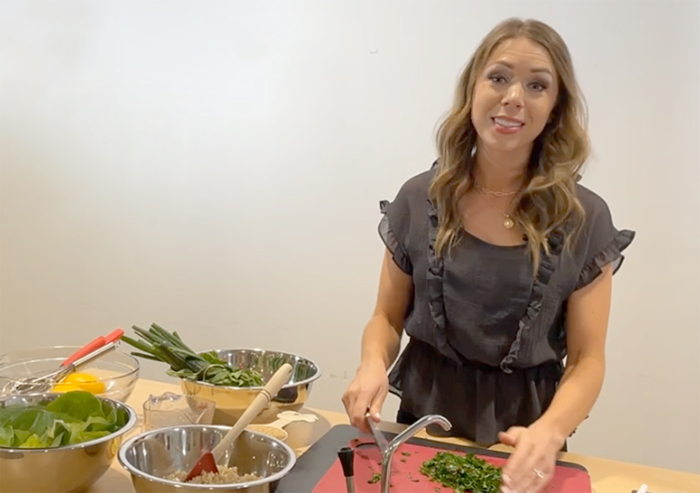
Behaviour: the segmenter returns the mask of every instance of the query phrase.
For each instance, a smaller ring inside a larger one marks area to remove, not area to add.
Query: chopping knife
[[[366,418],[369,427],[374,437],[376,443],[383,456],[388,448],[389,444],[386,438],[378,427],[378,426],[371,417],[369,410],[366,414]]]

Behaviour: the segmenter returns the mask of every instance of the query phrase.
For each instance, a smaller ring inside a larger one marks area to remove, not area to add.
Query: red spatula
[[[288,380],[291,375],[293,369],[290,364],[284,363],[276,372],[234,425],[211,452],[204,453],[189,473],[185,480],[187,482],[205,472],[218,473],[217,463],[243,431],[260,413]]]

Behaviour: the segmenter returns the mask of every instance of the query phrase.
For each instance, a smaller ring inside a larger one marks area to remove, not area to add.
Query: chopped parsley
[[[464,456],[446,452],[438,452],[433,458],[424,462],[419,471],[444,487],[450,487],[457,493],[499,493],[501,485],[501,469],[471,454]]]

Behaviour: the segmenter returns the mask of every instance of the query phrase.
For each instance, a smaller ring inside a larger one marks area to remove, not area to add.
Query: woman
[[[567,47],[556,31],[541,22],[510,19],[497,26],[484,38],[461,76],[452,110],[438,131],[439,158],[430,170],[407,180],[392,203],[382,203],[383,218],[379,229],[387,248],[382,269],[376,310],[363,334],[361,363],[342,400],[353,425],[367,433],[364,417],[368,408],[376,422],[389,388],[402,399],[397,421],[408,424],[426,414],[439,413],[453,422],[452,434],[489,446],[499,441],[516,447],[503,471],[503,491],[534,492],[544,488],[553,475],[557,454],[592,408],[602,386],[605,367],[605,344],[613,275],[623,260],[621,252],[632,242],[635,232],[615,229],[605,200],[576,182],[589,151],[582,100]],[[387,372],[398,356],[403,329],[411,340],[388,377]]]

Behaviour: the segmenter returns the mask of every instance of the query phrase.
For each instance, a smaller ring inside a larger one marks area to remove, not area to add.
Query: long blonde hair
[[[584,210],[576,194],[576,183],[581,169],[589,154],[590,145],[586,129],[587,117],[584,99],[576,81],[572,62],[567,46],[557,32],[543,22],[511,18],[497,25],[482,41],[461,75],[451,110],[439,127],[437,135],[438,157],[437,169],[429,187],[429,195],[436,207],[439,219],[435,250],[439,258],[459,240],[462,223],[458,211],[459,200],[473,187],[474,151],[477,141],[477,133],[471,118],[475,84],[487,61],[498,45],[509,38],[526,37],[544,47],[551,57],[559,79],[559,94],[549,122],[534,143],[528,170],[528,184],[516,198],[516,207],[511,217],[526,235],[529,251],[536,271],[539,265],[541,250],[550,253],[548,237],[556,229],[565,235],[564,248],[569,248],[581,229],[585,218]]]

